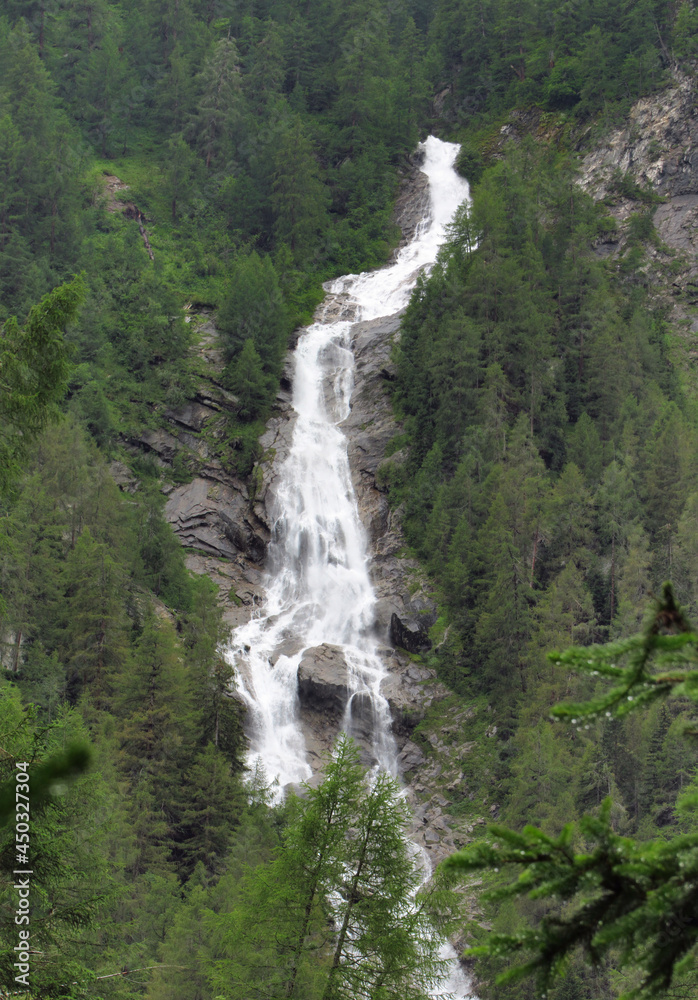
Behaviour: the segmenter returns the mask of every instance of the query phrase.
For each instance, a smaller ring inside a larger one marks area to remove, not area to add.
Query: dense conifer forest
[[[383,265],[400,237],[391,219],[401,169],[428,131],[462,144],[458,167],[471,183],[472,205],[461,208],[435,270],[415,290],[396,345],[393,405],[403,427],[379,473],[411,548],[428,572],[441,612],[425,659],[471,713],[456,738],[472,746],[451,811],[474,822],[495,793],[500,820],[515,830],[534,823],[550,838],[612,797],[608,823],[617,837],[659,844],[695,832],[695,813],[675,811],[677,796],[693,781],[698,755],[683,733],[691,714],[690,689],[633,714],[592,714],[581,726],[549,721],[552,705],[601,698],[598,678],[546,657],[550,650],[613,641],[640,632],[651,597],[669,577],[687,620],[698,621],[698,495],[695,391],[666,300],[647,280],[647,251],[656,245],[655,196],[619,173],[616,192],[634,200],[620,257],[604,259],[593,248],[616,222],[576,184],[579,151],[626,115],[634,100],[665,88],[677,66],[691,75],[698,50],[698,12],[690,1],[425,0],[0,0],[0,663],[0,778],[11,779],[19,760],[50,767],[32,814],[32,997],[210,1000],[217,998],[424,998],[439,959],[424,944],[423,914],[461,928],[449,875],[424,890],[418,915],[405,904],[421,880],[402,838],[403,806],[388,778],[366,793],[353,745],[342,742],[322,784],[305,798],[275,805],[265,774],[245,769],[242,709],[227,693],[233,674],[220,652],[227,636],[213,583],[186,570],[184,552],[163,515],[163,478],[184,483],[191,473],[182,459],[166,472],[125,443],[191,394],[200,361],[185,306],[212,310],[223,338],[225,387],[237,400],[212,448],[226,470],[250,476],[295,328],[310,320],[327,278]],[[493,981],[512,962],[512,937],[549,913],[541,900],[496,894],[477,904],[482,922],[508,939],[474,965],[480,997],[525,1000],[541,995],[533,980]],[[611,999],[640,982],[619,940],[591,962],[572,949],[563,978],[547,987],[550,1000]],[[0,991],[15,982],[14,827],[0,841]],[[352,878],[346,928],[329,933],[327,899]],[[532,113],[544,132],[507,144],[500,137],[511,115]],[[108,469],[115,459],[129,466],[138,487],[120,491]],[[370,846],[372,881],[363,883],[357,849]],[[696,991],[688,970],[679,981],[682,997]],[[486,869],[484,886],[497,889],[498,875]]]

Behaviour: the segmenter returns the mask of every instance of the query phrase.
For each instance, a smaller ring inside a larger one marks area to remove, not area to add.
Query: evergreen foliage
[[[605,798],[597,813],[583,817],[577,825],[568,824],[554,837],[528,824],[521,833],[498,825],[490,829],[488,839],[450,857],[446,867],[465,873],[486,870],[510,874],[512,865],[521,870],[515,880],[488,891],[485,898],[494,902],[520,896],[547,901],[546,911],[533,927],[513,934],[493,933],[470,954],[514,958],[517,964],[501,976],[506,983],[535,973],[539,990],[547,990],[555,976],[566,973],[568,957],[579,948],[593,967],[602,967],[609,956],[619,968],[639,968],[643,974],[638,988],[650,995],[661,995],[694,968],[698,938],[694,917],[697,880],[695,814],[698,797],[695,781],[683,791],[676,808],[688,820],[690,831],[665,839],[637,841],[617,834],[611,798]],[[580,730],[600,717],[621,718],[669,697],[696,701],[696,662],[698,638],[687,622],[668,584],[641,634],[599,646],[573,647],[562,654],[550,653],[551,660],[613,684],[584,703],[557,705],[552,717],[567,720]],[[683,734],[694,738],[695,730],[689,727]],[[661,745],[661,734],[657,732],[655,747]]]
[[[2,688],[0,727],[4,774],[12,775],[14,759],[30,761],[32,861],[36,887],[31,920],[43,958],[32,963],[33,981],[44,996],[61,995],[67,980],[82,987],[101,970],[107,976],[123,966],[156,965],[158,943],[183,899],[180,883],[199,869],[218,876],[235,828],[245,809],[240,783],[243,741],[237,704],[226,696],[231,669],[221,665],[219,647],[226,635],[209,581],[191,579],[184,569],[183,554],[153,497],[123,499],[94,444],[74,422],[65,421],[46,429],[26,455],[26,468],[5,504],[0,537],[0,575],[4,602],[0,619],[1,657],[7,673]],[[14,828],[5,827],[0,848],[6,873],[14,867]],[[168,610],[145,588],[158,582],[178,610],[178,633]],[[16,942],[13,918],[2,919],[2,947],[11,955]],[[1,900],[6,914],[16,906],[9,876]],[[80,777],[88,759],[92,769]]]
[[[64,396],[70,369],[69,350],[64,334],[66,325],[74,320],[84,295],[84,287],[80,278],[55,290],[32,308],[23,327],[19,327],[15,318],[7,320],[0,333],[0,467],[0,492],[7,491],[12,477],[17,475],[19,459],[28,443],[57,412],[56,405]]]
[[[407,538],[443,593],[442,640],[431,662],[497,726],[496,740],[475,734],[455,808],[474,820],[471,786],[497,796],[505,823],[539,822],[553,865],[566,821],[613,795],[612,812],[588,822],[651,880],[664,864],[671,901],[684,905],[669,848],[643,848],[647,837],[691,834],[690,813],[677,818],[673,804],[698,761],[680,737],[688,705],[682,696],[575,731],[546,725],[549,706],[563,696],[583,702],[590,688],[544,658],[551,646],[600,642],[635,630],[644,596],[670,572],[689,616],[697,613],[695,431],[668,349],[666,319],[644,289],[642,250],[654,240],[651,198],[620,174],[614,189],[637,201],[628,250],[615,274],[590,248],[610,223],[577,187],[569,158],[524,143],[492,167],[488,140],[511,110],[536,108],[569,127],[614,119],[636,97],[662,85],[672,61],[696,55],[694,6],[651,0],[633,6],[443,0],[241,3],[189,0],[4,1],[0,3],[0,643],[0,740],[4,778],[17,758],[31,753],[38,879],[35,995],[201,999],[281,986],[287,995],[423,997],[436,966],[422,921],[428,909],[448,913],[448,893],[425,888],[415,910],[403,905],[419,876],[400,834],[403,811],[385,777],[368,791],[347,747],[342,771],[299,802],[273,810],[260,772],[244,782],[242,718],[220,650],[226,634],[212,586],[188,575],[180,546],[163,518],[157,467],[129,448],[194,393],[199,363],[181,306],[203,303],[217,314],[235,406],[220,437],[206,443],[226,466],[249,472],[294,326],[310,319],[326,278],[383,264],[396,238],[389,219],[399,168],[435,114],[442,133],[469,127],[459,167],[475,186],[473,207],[460,210],[439,266],[420,285],[404,321],[395,393],[410,457],[382,470],[395,503],[404,503]],[[616,995],[610,967],[631,928],[625,915],[602,963],[591,970],[572,954],[563,986],[551,986],[551,1000]],[[494,923],[513,948],[524,919],[542,916],[541,903],[520,896],[500,901]],[[3,831],[0,958],[4,987],[13,946],[8,832]],[[134,494],[121,494],[107,471],[115,457],[137,470]],[[250,913],[265,917],[278,939],[250,932]],[[106,197],[105,174],[119,176],[129,190]],[[492,982],[501,959],[489,956],[478,966]],[[335,829],[326,816],[334,794],[342,818]],[[506,1000],[520,1000],[527,986],[509,984]],[[52,423],[65,395],[69,418]],[[649,913],[636,930],[652,940]],[[285,879],[264,895],[269,875]]]
[[[292,816],[273,861],[252,870],[237,889],[238,901],[231,912],[211,919],[210,925],[226,956],[211,967],[214,990],[230,997],[312,997],[325,998],[367,996],[425,998],[430,986],[437,983],[445,965],[439,958],[440,940],[432,921],[440,914],[442,921],[456,914],[456,897],[443,885],[434,884],[418,891],[425,875],[405,838],[406,812],[395,781],[382,772],[369,783],[353,741],[341,736],[318,788],[306,790],[306,800],[292,804]]]
[[[677,8],[657,0],[650,0],[627,9],[616,5],[602,7],[592,2],[575,4],[574,9],[553,0],[539,4],[501,0],[466,3],[461,0],[437,0],[429,30],[433,77],[449,89],[449,114],[456,120],[475,114],[486,120],[516,106],[535,104],[555,112],[572,112],[576,118],[586,119],[602,110],[608,114],[627,109],[632,101],[661,84],[673,55],[687,55],[691,49],[686,39],[694,9],[688,2]]]
[[[566,161],[525,141],[486,173],[473,194],[472,207],[460,209],[440,261],[428,280],[419,284],[405,316],[396,355],[398,367],[395,403],[404,420],[410,452],[405,464],[385,463],[384,472],[396,503],[404,503],[407,538],[433,573],[463,639],[456,660],[440,658],[448,680],[463,690],[485,690],[501,704],[513,687],[524,693],[541,679],[536,657],[566,634],[572,643],[613,635],[651,584],[651,575],[667,571],[665,557],[693,485],[686,457],[694,434],[686,422],[667,352],[661,310],[653,310],[641,288],[617,283],[591,251],[590,240],[602,222],[601,210],[582,194]]]

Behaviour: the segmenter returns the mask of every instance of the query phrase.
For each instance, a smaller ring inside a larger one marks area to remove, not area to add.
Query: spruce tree
[[[106,546],[95,541],[87,528],[79,537],[67,560],[64,575],[68,614],[62,630],[60,646],[67,670],[68,690],[72,699],[76,700],[79,694],[89,692],[89,698],[98,707],[105,708],[111,704],[111,697],[119,677],[124,675],[130,657],[128,629],[123,599],[126,578],[123,567],[114,560]]]
[[[236,261],[232,269],[228,289],[218,314],[218,322],[227,356],[230,360],[240,354],[248,338],[252,341],[255,350],[262,359],[266,371],[277,371],[286,346],[286,311],[273,264],[269,257],[261,257],[254,251],[249,257],[243,257]]]
[[[261,359],[252,339],[247,339],[239,355],[228,369],[228,383],[238,402],[238,414],[243,421],[250,421],[260,418],[264,419],[268,415],[269,403],[268,379],[265,375]]]
[[[207,171],[214,166],[222,169],[228,166],[232,156],[235,131],[241,117],[242,100],[238,51],[234,39],[226,38],[217,42],[200,75],[201,95],[197,103],[197,109],[192,121],[191,129],[196,145],[204,159]]]
[[[698,835],[695,831],[695,811],[698,807],[698,786],[694,780],[679,799],[678,812],[690,819],[690,832],[648,842],[623,837],[615,831],[611,798],[606,798],[599,812],[567,825],[556,836],[529,825],[520,833],[501,826],[490,827],[489,836],[447,859],[446,868],[465,874],[481,871],[502,872],[496,887],[484,895],[492,900],[527,898],[545,900],[549,911],[535,924],[514,933],[490,933],[485,943],[470,950],[472,956],[505,956],[516,964],[501,977],[503,982],[535,975],[538,988],[545,992],[564,969],[568,958],[579,948],[593,967],[599,968],[612,954],[622,970],[639,970],[641,992],[658,996],[695,965],[698,943],[695,909],[698,898]],[[612,686],[588,701],[554,707],[552,717],[566,721],[579,731],[601,719],[624,720],[638,709],[674,698],[698,699],[698,639],[675,600],[668,583],[640,635],[599,646],[575,648],[550,655],[554,663],[609,681]],[[685,731],[695,737],[695,721]],[[633,776],[637,778],[637,762],[633,756]]]
[[[329,195],[320,177],[312,145],[305,135],[300,118],[296,118],[288,132],[282,137],[276,156],[272,200],[275,216],[274,233],[278,244],[287,243],[295,260],[300,261],[307,257],[323,230],[328,225],[327,210]]]
[[[176,831],[182,807],[180,774],[188,772],[195,754],[194,715],[191,692],[187,684],[186,671],[171,622],[158,617],[153,609],[147,608],[131,671],[122,678],[116,712],[124,719],[121,731],[120,768],[129,785],[130,795],[128,806],[135,834],[131,856],[127,861],[128,870],[135,876],[150,872],[165,875],[168,871],[167,860],[176,838]]]

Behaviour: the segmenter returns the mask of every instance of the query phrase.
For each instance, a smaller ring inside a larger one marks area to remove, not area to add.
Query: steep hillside
[[[395,404],[402,432],[391,445],[400,449],[378,472],[402,518],[409,548],[428,569],[442,617],[430,633],[438,645],[423,658],[460,696],[432,707],[411,737],[426,757],[416,778],[425,800],[440,794],[463,839],[472,839],[491,816],[516,828],[534,822],[550,835],[612,795],[615,830],[645,840],[692,826],[674,812],[675,797],[696,764],[695,750],[679,736],[691,712],[686,702],[653,709],[646,717],[559,726],[549,721],[550,706],[561,700],[583,701],[598,691],[592,678],[583,680],[545,660],[550,650],[615,639],[638,630],[651,595],[670,577],[689,616],[695,617],[695,306],[694,218],[697,189],[694,77],[677,74],[672,86],[633,105],[626,122],[585,145],[576,168],[564,154],[531,141],[530,124],[539,131],[539,115],[521,116],[487,152],[495,160],[474,190],[472,210],[463,213],[437,271],[412,299],[396,350]],[[614,995],[613,975],[575,961],[553,995]],[[537,917],[530,905],[508,903],[486,911],[494,929],[511,932]],[[502,995],[490,982],[507,962],[488,958],[475,967],[484,996]],[[529,986],[511,984],[506,995],[528,996]]]
[[[281,844],[302,846],[307,801],[275,805],[265,774],[246,767],[246,722],[223,651],[231,631],[258,608],[272,524],[269,502],[291,429],[289,352],[336,275],[382,266],[414,231],[426,204],[415,146],[429,131],[463,144],[458,167],[472,182],[473,206],[460,211],[437,266],[403,314],[353,326],[356,380],[346,431],[354,484],[371,551],[381,657],[391,670],[384,687],[414,817],[411,836],[437,860],[478,837],[491,818],[519,828],[532,821],[551,834],[612,795],[614,829],[644,841],[695,828],[673,808],[698,761],[681,736],[690,711],[683,700],[628,718],[552,725],[551,704],[595,694],[597,684],[547,660],[550,649],[613,639],[638,630],[648,602],[669,575],[689,618],[698,616],[696,422],[698,169],[695,65],[698,12],[690,1],[646,0],[632,4],[435,0],[325,2],[189,0],[0,1],[0,515],[0,773],[14,782],[16,761],[55,765],[67,745],[92,767],[53,786],[33,810],[32,995],[161,1000],[247,1000],[262,968],[289,998],[298,987],[288,926],[260,894]],[[302,714],[313,768],[323,766],[346,709],[346,665],[324,644],[303,661]],[[332,977],[337,891],[304,898],[283,897],[299,917],[305,1000],[321,1000]],[[8,826],[0,844],[0,987],[14,989],[14,839]],[[576,957],[548,1000],[614,999],[626,988],[612,963],[591,969]],[[526,902],[484,907],[471,883],[465,909],[507,933],[541,917],[541,907]],[[492,985],[506,958],[481,959],[475,971],[484,1000],[534,1000],[530,983]],[[68,282],[83,273],[84,304],[63,335],[44,313],[81,285]],[[393,920],[394,937],[379,936],[384,970],[402,953]],[[35,318],[52,351],[34,350]],[[395,995],[412,997],[408,973]],[[341,293],[324,309],[345,310]]]

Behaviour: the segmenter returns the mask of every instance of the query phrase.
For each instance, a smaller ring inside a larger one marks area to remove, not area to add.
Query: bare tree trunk
[[[19,664],[23,632],[21,628],[16,632],[15,647],[15,651],[13,661],[13,670],[16,674],[19,670]]]

